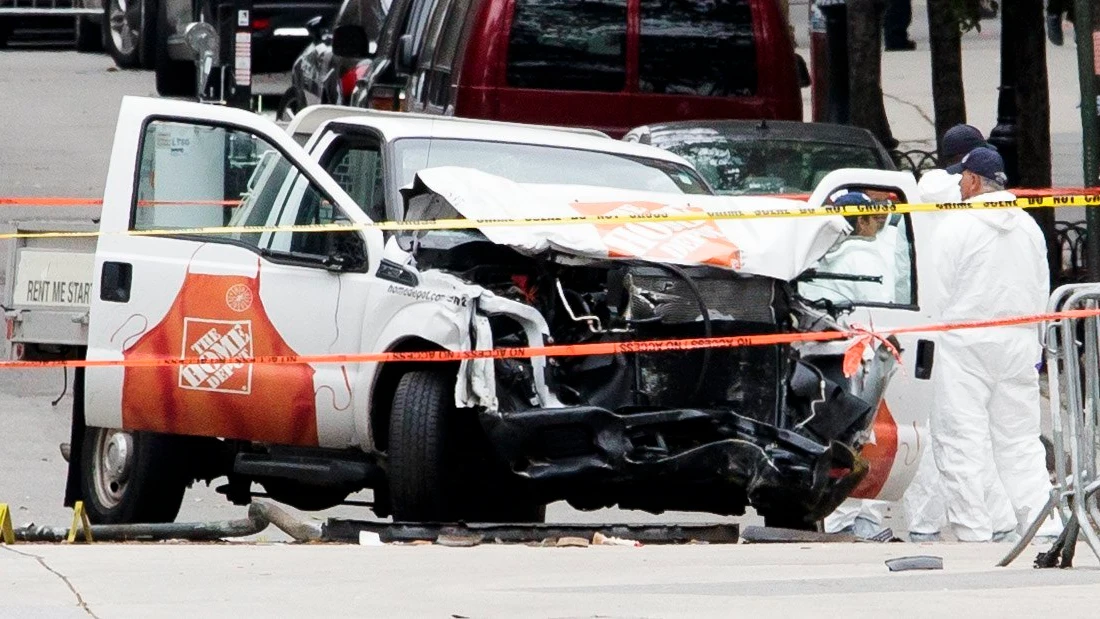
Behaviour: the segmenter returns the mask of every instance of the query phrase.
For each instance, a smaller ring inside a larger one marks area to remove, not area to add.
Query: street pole
[[[1096,3],[1100,0],[1074,0],[1074,27],[1076,39],[1081,97],[1081,105],[1084,187],[1095,187],[1100,185],[1100,166],[1098,162],[1098,153],[1097,90],[1097,75],[1094,43],[1100,36],[1095,30]],[[1093,207],[1086,207],[1086,237],[1088,242],[1086,248],[1088,280],[1100,283],[1100,210]]]
[[[828,93],[827,106],[823,121],[847,125],[850,120],[850,84],[847,36],[847,11],[846,0],[817,0],[816,4],[825,18],[826,26],[828,81]]]
[[[1001,20],[1002,26],[1000,44],[1000,83],[997,110],[997,125],[990,131],[988,142],[996,148],[1003,159],[1009,187],[1015,187],[1019,182],[1019,162],[1016,121],[1018,112],[1016,98],[1016,62],[1015,47],[1017,36],[1014,28],[1018,21],[1012,2],[1001,3]]]

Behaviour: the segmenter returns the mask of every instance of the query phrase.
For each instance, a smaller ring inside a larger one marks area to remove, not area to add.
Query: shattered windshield
[[[793,140],[737,140],[714,136],[692,136],[686,140],[661,143],[661,147],[688,159],[719,195],[745,195],[799,193],[811,192],[826,174],[839,168],[882,168],[875,149],[860,146]]]
[[[428,168],[451,166],[472,168],[520,183],[583,185],[667,193],[710,194],[710,190],[694,170],[679,163],[620,154],[542,145],[453,139],[398,139],[395,144],[399,188],[409,185],[418,171]]]

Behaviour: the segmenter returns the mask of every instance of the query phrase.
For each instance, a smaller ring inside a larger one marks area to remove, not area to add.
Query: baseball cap
[[[972,149],[959,163],[946,169],[949,174],[960,174],[964,171],[968,171],[1003,185],[1007,182],[1007,177],[1004,171],[1004,163],[1002,157],[994,150],[983,147]]]
[[[833,198],[833,205],[839,206],[872,205],[874,202],[869,196],[862,192],[854,191],[849,191]]]
[[[952,127],[944,134],[942,142],[943,156],[949,160],[968,153],[976,148],[982,147],[991,148],[979,129],[963,123]]]

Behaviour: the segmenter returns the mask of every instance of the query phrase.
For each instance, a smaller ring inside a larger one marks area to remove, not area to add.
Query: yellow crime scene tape
[[[634,223],[691,222],[835,216],[880,215],[1016,208],[1026,209],[1077,206],[1100,206],[1100,193],[1061,196],[1025,197],[1014,200],[983,202],[901,203],[838,206],[834,205],[755,208],[708,212],[702,210],[646,213],[626,215],[582,215],[558,217],[535,217],[504,219],[446,219],[415,221],[396,221],[363,223],[277,225],[271,226],[223,226],[119,231],[115,232],[87,231],[25,232],[0,233],[0,239],[33,238],[59,238],[96,237],[110,235],[135,236],[195,236],[272,232],[334,232],[373,229],[388,231],[414,231],[453,230],[501,227],[576,225],[618,225]],[[688,209],[696,208],[689,202],[683,206]]]

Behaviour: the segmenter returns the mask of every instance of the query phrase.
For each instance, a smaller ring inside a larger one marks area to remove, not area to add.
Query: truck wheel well
[[[397,385],[402,375],[411,371],[447,368],[458,371],[459,362],[393,362],[381,364],[372,391],[370,418],[371,435],[374,449],[385,452],[388,448],[388,439],[392,404]],[[431,341],[417,337],[409,337],[398,342],[387,352],[445,352],[446,349]]]

